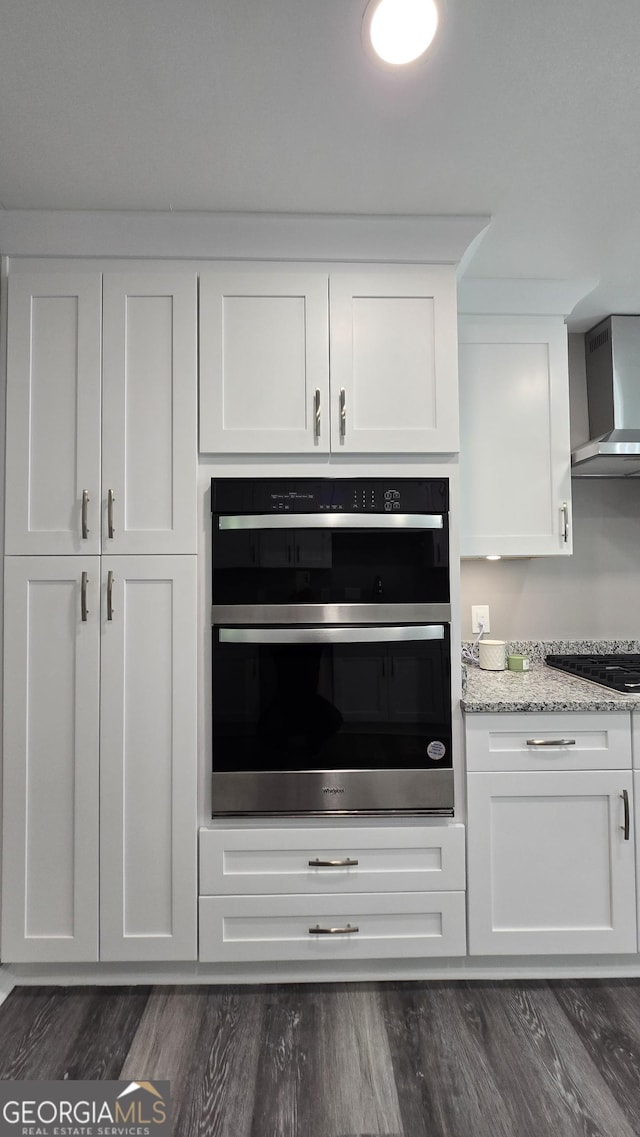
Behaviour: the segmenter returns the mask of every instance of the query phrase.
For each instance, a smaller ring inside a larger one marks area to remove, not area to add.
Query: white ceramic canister
[[[488,640],[481,640],[479,644],[479,665],[481,669],[494,670],[502,670],[506,669],[506,642],[501,640]]]

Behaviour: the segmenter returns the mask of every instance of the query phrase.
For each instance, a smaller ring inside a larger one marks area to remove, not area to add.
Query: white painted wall
[[[573,479],[573,503],[574,555],[567,558],[544,558],[488,562],[484,560],[463,561],[461,571],[461,607],[463,639],[471,638],[471,604],[490,604],[491,637],[510,639],[581,638],[640,638],[640,480],[604,479]],[[583,336],[569,336],[572,447],[588,439]]]

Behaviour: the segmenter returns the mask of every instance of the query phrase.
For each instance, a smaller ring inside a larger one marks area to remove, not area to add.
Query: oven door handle
[[[218,629],[218,642],[227,643],[272,644],[293,644],[316,643],[320,644],[341,643],[398,642],[421,640],[443,640],[445,635],[444,625],[386,626],[378,627],[363,627],[359,626],[337,627],[311,627],[301,626],[293,628],[271,627],[222,627]]]
[[[294,514],[283,510],[279,513],[254,515],[218,515],[218,530],[243,530],[353,528],[381,529],[396,528],[439,530],[445,528],[445,514],[404,514],[399,512],[373,513],[330,512],[314,514]]]

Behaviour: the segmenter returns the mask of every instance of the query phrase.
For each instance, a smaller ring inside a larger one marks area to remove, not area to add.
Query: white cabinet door
[[[468,866],[469,950],[472,955],[633,952],[637,951],[634,846],[633,827],[625,834],[625,792],[632,807],[632,771],[545,772],[476,772],[468,775]]]
[[[330,339],[332,423],[332,451],[348,453],[452,452],[459,449],[455,279],[454,270],[447,266],[436,266],[425,272],[332,273],[330,279]]]
[[[8,283],[6,482],[7,486],[5,551],[9,554],[90,554],[100,551],[100,502],[101,274],[88,271],[10,272]],[[88,497],[86,538],[82,526],[83,493]]]
[[[463,556],[505,555],[518,556],[558,555],[572,553],[570,514],[571,495],[567,343],[566,327],[561,317],[462,316],[459,322],[461,529],[461,551]]]
[[[2,958],[4,962],[66,962],[95,961],[98,957],[98,855],[99,631],[99,557],[13,557],[5,559],[3,880],[2,899]],[[82,619],[82,574],[86,574],[86,620]]]
[[[197,450],[197,282],[195,272],[150,270],[104,274],[103,337],[103,406],[102,551],[109,553],[193,553],[197,552],[196,495]],[[109,527],[109,508],[113,514],[113,527]],[[109,493],[116,499],[109,505]]]
[[[640,769],[640,710],[631,713],[632,735],[632,743],[633,765],[635,769]]]
[[[209,453],[326,453],[329,449],[328,279],[326,274],[266,269],[241,272],[225,271],[203,272],[200,279],[200,450]]]
[[[636,876],[637,892],[638,914],[638,946],[640,950],[640,841],[636,840]],[[634,770],[633,777],[633,782],[635,811],[634,818],[635,824],[637,827],[639,813],[640,791],[640,771]]]
[[[196,844],[197,838],[196,787],[196,558],[192,556],[103,557],[100,812],[101,832],[100,957],[105,960],[186,960],[196,958]]]

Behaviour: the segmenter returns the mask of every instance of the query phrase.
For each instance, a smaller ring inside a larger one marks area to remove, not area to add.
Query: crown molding
[[[68,256],[255,259],[370,261],[457,265],[491,221],[488,215],[364,215],[241,213],[106,212],[36,211],[4,210],[0,212],[0,253],[11,256]]]

